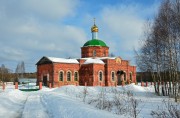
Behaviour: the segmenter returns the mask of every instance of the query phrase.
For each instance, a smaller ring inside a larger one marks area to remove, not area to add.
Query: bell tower
[[[96,27],[95,18],[94,21],[94,25],[91,27],[92,39],[86,42],[83,46],[82,48],[81,46],[81,56],[82,58],[93,57],[108,57],[109,53],[109,48],[104,41],[103,41],[99,39],[98,38],[98,32],[99,30],[97,26]]]

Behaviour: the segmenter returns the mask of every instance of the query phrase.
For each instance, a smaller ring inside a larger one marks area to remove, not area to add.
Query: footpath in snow
[[[24,109],[22,114],[22,118],[49,118],[49,116],[46,109],[43,105],[41,101],[41,94],[40,96],[37,92],[36,94],[33,94],[28,96],[26,101],[24,105]]]
[[[33,92],[23,92],[18,90],[14,90],[14,86],[8,86],[6,90],[0,93],[0,118],[123,118],[127,116],[121,115],[117,115],[114,111],[114,106],[110,113],[108,110],[100,110],[93,105],[92,104],[84,103],[82,98],[85,87],[81,86],[65,86],[58,88],[48,89],[50,88],[44,88],[41,90]],[[149,118],[153,117],[150,114],[152,110],[156,110],[157,106],[162,104],[163,99],[168,99],[164,97],[155,96],[153,87],[143,87],[132,84],[127,86],[121,87],[87,87],[88,94],[87,95],[87,101],[98,96],[101,91],[104,90],[107,96],[107,99],[113,99],[114,94],[112,90],[116,89],[118,91],[131,91],[134,95],[134,97],[140,101],[142,101],[138,109],[142,110],[138,116],[140,118],[142,117]],[[128,114],[127,117],[131,117]]]

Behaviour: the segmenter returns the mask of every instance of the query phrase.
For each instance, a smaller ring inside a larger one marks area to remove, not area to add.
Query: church
[[[118,86],[124,84],[136,83],[136,66],[131,66],[128,60],[124,60],[120,57],[109,57],[109,48],[105,42],[99,39],[98,38],[98,28],[94,21],[94,25],[91,27],[92,39],[86,42],[81,48],[81,58],[68,59],[64,58],[50,57],[45,56],[43,57],[36,63],[37,67],[37,85],[40,81],[45,86],[60,87],[66,85],[70,85],[91,86]]]

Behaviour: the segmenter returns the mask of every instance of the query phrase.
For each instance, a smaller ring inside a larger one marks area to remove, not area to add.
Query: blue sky
[[[133,49],[134,48],[138,49],[140,46],[138,43],[139,39],[142,38],[143,32],[143,26],[147,19],[153,19],[157,11],[161,0],[27,0],[29,1],[21,0],[0,0],[0,51],[1,49],[0,58],[0,64],[6,64],[4,65],[14,71],[16,67],[18,62],[23,61],[25,62],[26,72],[35,72],[36,68],[35,63],[43,56],[49,56],[66,58],[70,57],[75,58],[80,58],[80,47],[82,47],[85,42],[91,39],[91,34],[90,29],[93,24],[93,18],[96,18],[96,23],[99,28],[99,38],[105,42],[110,48],[110,52],[116,54],[114,55],[119,56],[126,60],[130,60],[133,65],[135,65]]]

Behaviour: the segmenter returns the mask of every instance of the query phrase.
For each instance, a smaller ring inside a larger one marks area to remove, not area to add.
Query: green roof
[[[97,39],[93,39],[88,41],[83,45],[83,47],[90,46],[100,46],[107,47],[107,45],[105,44],[106,43],[101,40]]]

